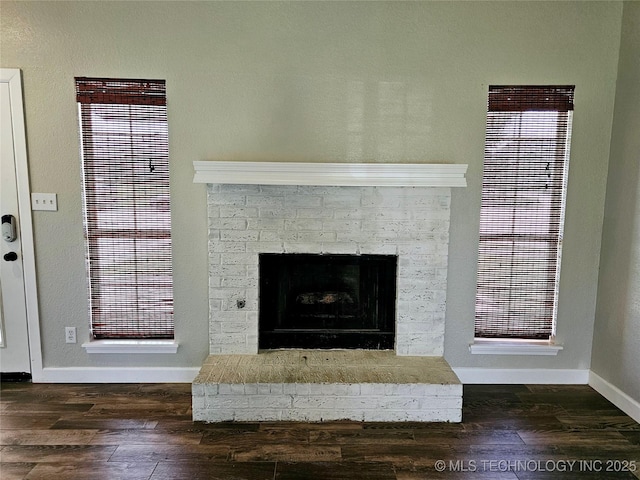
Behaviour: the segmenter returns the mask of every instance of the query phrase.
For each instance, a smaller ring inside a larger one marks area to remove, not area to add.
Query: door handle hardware
[[[17,239],[16,218],[12,215],[2,215],[1,219],[2,227],[2,236],[5,241],[10,243]]]
[[[18,256],[16,252],[8,252],[10,253],[6,253],[3,257],[5,261],[16,261],[18,258]]]

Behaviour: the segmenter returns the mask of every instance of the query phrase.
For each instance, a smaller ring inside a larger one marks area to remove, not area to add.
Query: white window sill
[[[476,339],[473,343],[469,345],[469,349],[472,354],[495,355],[527,355],[531,356],[538,355],[557,355],[563,348],[563,346],[549,341],[505,341]]]
[[[95,340],[89,342],[83,343],[82,346],[88,354],[146,354],[150,353],[157,354],[173,354],[177,353],[179,344],[174,340]]]

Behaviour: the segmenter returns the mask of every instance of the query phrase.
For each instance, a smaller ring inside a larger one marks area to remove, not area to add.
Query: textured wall
[[[603,238],[603,248],[594,339],[592,366],[593,371],[640,403],[640,376],[638,369],[640,350],[640,130],[640,3],[626,2],[624,9],[623,26],[610,161]]]
[[[622,5],[614,2],[0,2],[1,65],[23,70],[30,177],[33,191],[58,193],[58,212],[33,212],[44,366],[199,366],[209,351],[206,187],[192,184],[192,160],[262,160],[468,163],[468,188],[452,192],[445,347],[445,357],[454,366],[572,368],[588,368],[590,361],[605,190],[616,76]],[[64,326],[77,326],[79,341],[88,339],[88,328],[81,204],[80,164],[73,76],[95,76],[167,79],[170,144],[175,288],[176,336],[181,345],[177,356],[88,356],[79,345],[64,344]],[[471,356],[467,346],[473,337],[474,291],[487,92],[488,84],[576,84],[576,99],[559,310],[558,338],[566,346],[558,357]]]

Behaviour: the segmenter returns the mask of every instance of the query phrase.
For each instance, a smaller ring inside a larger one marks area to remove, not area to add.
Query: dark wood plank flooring
[[[0,476],[1,480],[24,479],[105,479],[176,480],[219,479],[223,480],[382,479],[414,480],[421,479],[634,479],[640,478],[640,460],[640,426],[588,386],[469,385],[464,387],[464,415],[462,424],[376,423],[336,422],[324,424],[283,423],[241,423],[208,424],[191,422],[190,384],[119,384],[81,385],[5,383],[0,388]]]

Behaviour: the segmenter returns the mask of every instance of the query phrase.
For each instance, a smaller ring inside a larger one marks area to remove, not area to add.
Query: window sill
[[[555,344],[549,341],[510,341],[482,340],[476,339],[473,343],[469,345],[469,349],[472,354],[495,355],[527,355],[532,356],[539,355],[556,356],[559,351],[563,349],[562,345]]]
[[[158,354],[173,354],[177,353],[179,344],[174,340],[96,340],[88,342],[82,344],[82,346],[88,354],[145,354],[149,353]]]

